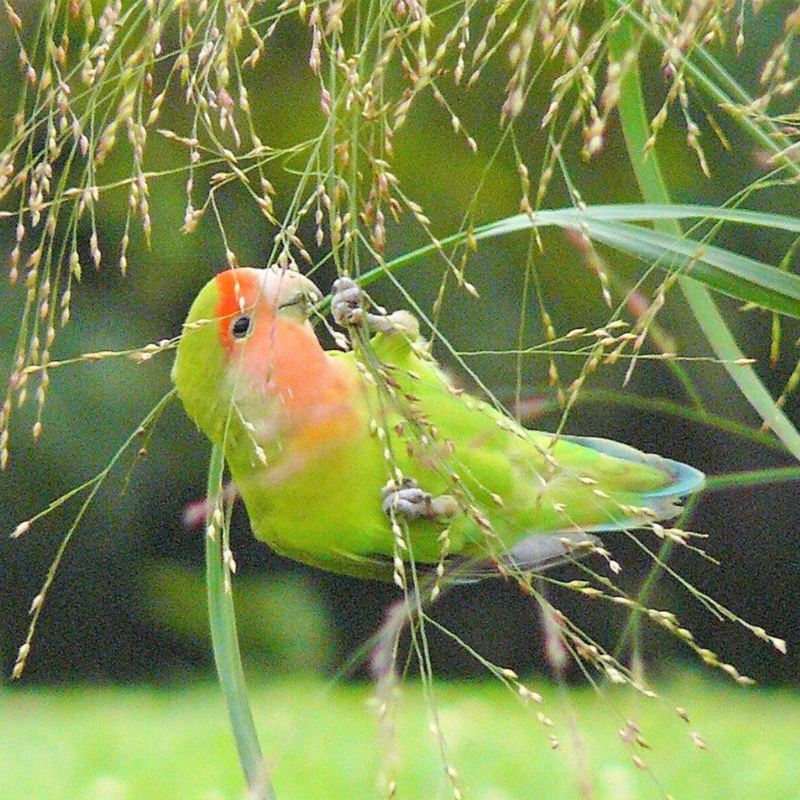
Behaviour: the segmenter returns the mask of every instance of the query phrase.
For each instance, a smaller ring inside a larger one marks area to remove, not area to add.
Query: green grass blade
[[[539,212],[532,221],[527,215],[518,215],[474,230],[474,239],[483,239],[520,230],[554,225],[565,228],[580,228],[592,239],[652,262],[663,269],[691,270],[691,277],[707,286],[744,302],[750,302],[772,311],[800,318],[800,276],[778,269],[764,262],[741,255],[730,250],[687,238],[685,234],[667,230],[654,230],[626,223],[621,220],[648,220],[656,223],[684,218],[697,217],[707,220],[729,220],[754,224],[770,223],[766,226],[800,233],[800,221],[786,217],[699,206],[690,207],[638,204],[631,206],[612,206],[589,207],[584,210],[562,209]]]
[[[207,519],[207,530],[213,530],[213,535],[206,535],[207,586],[210,628],[217,671],[228,710],[240,760],[248,786],[248,797],[252,800],[276,800],[262,754],[248,698],[240,654],[233,601],[230,589],[228,568],[223,563],[221,540],[222,525],[218,523],[217,504],[213,503]],[[207,495],[208,499],[220,497],[224,465],[223,449],[215,445],[210,459]]]
[[[721,359],[736,385],[759,415],[796,458],[800,459],[800,436],[794,426],[776,404],[752,368],[734,364],[744,357],[728,326],[710,295],[707,288],[691,278],[682,277],[679,282],[681,290],[717,357]],[[651,203],[670,204],[671,199],[654,149],[646,154],[645,147],[649,132],[637,62],[633,61],[621,80],[619,111],[630,159],[645,201]],[[635,45],[632,33],[632,23],[624,15],[617,25],[611,28],[608,40],[611,57],[621,63],[626,53],[632,52]],[[677,220],[660,219],[655,221],[655,226],[660,232],[677,237],[683,236]],[[606,5],[609,17],[614,15],[617,6],[609,0]]]
[[[751,302],[769,310],[800,318],[800,276],[783,271],[757,260],[743,256],[726,249],[694,241],[685,237],[622,223],[607,223],[588,219],[585,224],[592,238],[652,261],[663,268],[685,269],[692,279],[741,301]]]
[[[693,84],[707,94],[715,107],[726,110],[733,122],[743,128],[752,141],[774,155],[783,153],[792,146],[792,141],[775,121],[765,112],[757,115],[742,113],[740,109],[754,107],[754,99],[710,52],[701,42],[693,42],[691,48],[681,52],[673,47],[673,43],[662,36],[637,7],[628,0],[609,0],[606,5],[608,17],[616,11],[624,15],[624,25],[629,26],[635,24],[642,33],[655,40],[664,52],[668,51],[685,69]],[[795,159],[787,156],[777,160],[775,164],[797,176],[800,172],[800,166]],[[630,29],[620,35],[630,38]]]
[[[608,204],[590,205],[584,210],[573,208],[543,210],[535,213],[535,220],[541,224],[567,224],[558,220],[562,217],[573,220],[573,224],[587,216],[594,219],[623,222],[650,221],[669,219],[697,219],[705,221],[725,221],[757,227],[783,230],[800,234],[800,219],[796,217],[735,207],[685,204],[631,203],[629,204]],[[523,213],[494,224],[512,229],[515,224],[519,230],[530,226],[529,217]],[[487,230],[493,226],[488,225],[477,230]]]
[[[554,226],[568,229],[579,228],[592,238],[625,253],[646,259],[662,269],[690,269],[693,279],[738,300],[755,304],[767,310],[800,318],[800,276],[777,268],[767,263],[741,255],[733,251],[687,237],[674,222],[680,219],[697,219],[707,223],[725,221],[800,234],[800,218],[741,209],[698,205],[670,205],[654,203],[640,203],[540,210],[532,218],[522,213],[475,228],[470,234],[460,233],[406,254],[386,264],[386,268],[392,271],[421,258],[440,248],[463,244],[470,235],[475,240],[489,239],[521,231]],[[651,221],[660,229],[655,230],[625,223]],[[364,276],[365,282],[382,273],[381,267]]]
[[[574,227],[586,218],[609,221],[626,222],[650,222],[658,220],[698,219],[705,221],[723,221],[800,233],[800,220],[796,217],[735,207],[689,204],[632,203],[588,205],[581,209],[570,207],[534,211],[533,220],[526,214],[520,214],[478,227],[472,233],[479,238],[488,238],[494,235],[528,229],[534,224],[541,227],[553,225],[564,227]],[[445,239],[442,243],[447,244],[451,240]]]

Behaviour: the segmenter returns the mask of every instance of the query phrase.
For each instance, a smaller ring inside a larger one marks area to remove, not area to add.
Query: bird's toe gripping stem
[[[458,510],[458,503],[452,495],[443,495],[434,498],[431,494],[421,489],[413,478],[405,477],[399,485],[392,480],[381,490],[382,509],[385,514],[401,516],[410,521],[422,518],[432,521],[445,522],[454,516]]]
[[[401,332],[410,338],[417,338],[419,334],[419,325],[415,317],[408,312],[402,310],[387,315],[386,310],[375,305],[377,313],[368,312],[369,299],[356,281],[348,277],[340,277],[332,285],[331,311],[336,324],[341,327],[352,327],[365,326],[375,332],[386,333]]]

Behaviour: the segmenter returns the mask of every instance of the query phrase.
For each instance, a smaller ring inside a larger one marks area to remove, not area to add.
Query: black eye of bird
[[[231,326],[231,331],[234,338],[241,339],[246,337],[250,332],[252,324],[252,319],[251,315],[246,314],[242,314],[233,319]]]

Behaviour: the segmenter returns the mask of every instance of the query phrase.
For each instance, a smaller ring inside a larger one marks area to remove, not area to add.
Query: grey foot
[[[332,294],[331,309],[335,323],[341,327],[356,327],[364,325],[375,332],[389,333],[399,329],[408,331],[410,327],[405,317],[412,316],[405,312],[397,312],[387,316],[385,309],[376,306],[377,313],[372,313],[366,310],[370,302],[365,293],[354,280],[348,277],[340,277],[332,284]],[[416,320],[412,317],[414,330],[418,331]]]
[[[434,521],[447,521],[458,511],[458,505],[454,497],[450,495],[443,495],[435,498],[430,494],[421,489],[413,478],[406,477],[399,486],[392,481],[381,490],[382,511],[388,515],[392,514],[405,517],[409,521],[422,518]]]

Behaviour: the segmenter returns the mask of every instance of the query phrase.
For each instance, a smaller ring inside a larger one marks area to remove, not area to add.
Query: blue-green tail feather
[[[646,464],[659,470],[670,478],[670,482],[660,489],[642,494],[645,500],[671,499],[676,501],[700,490],[705,482],[705,474],[689,465],[654,454],[644,453],[630,446],[614,441],[596,437],[562,436],[563,439],[612,457],[639,464]]]
[[[630,446],[610,440],[595,437],[561,436],[559,438],[609,456],[636,464],[644,464],[659,470],[668,480],[662,488],[641,493],[641,502],[653,512],[656,520],[671,519],[681,512],[680,500],[700,490],[705,482],[705,475],[692,466],[654,454],[644,453]],[[599,541],[593,534],[637,527],[643,523],[640,518],[635,520],[616,520],[583,528],[578,532],[572,531],[550,532],[546,535],[534,534],[515,545],[507,554],[507,562],[518,568],[539,572],[592,551],[593,545],[599,545]]]

